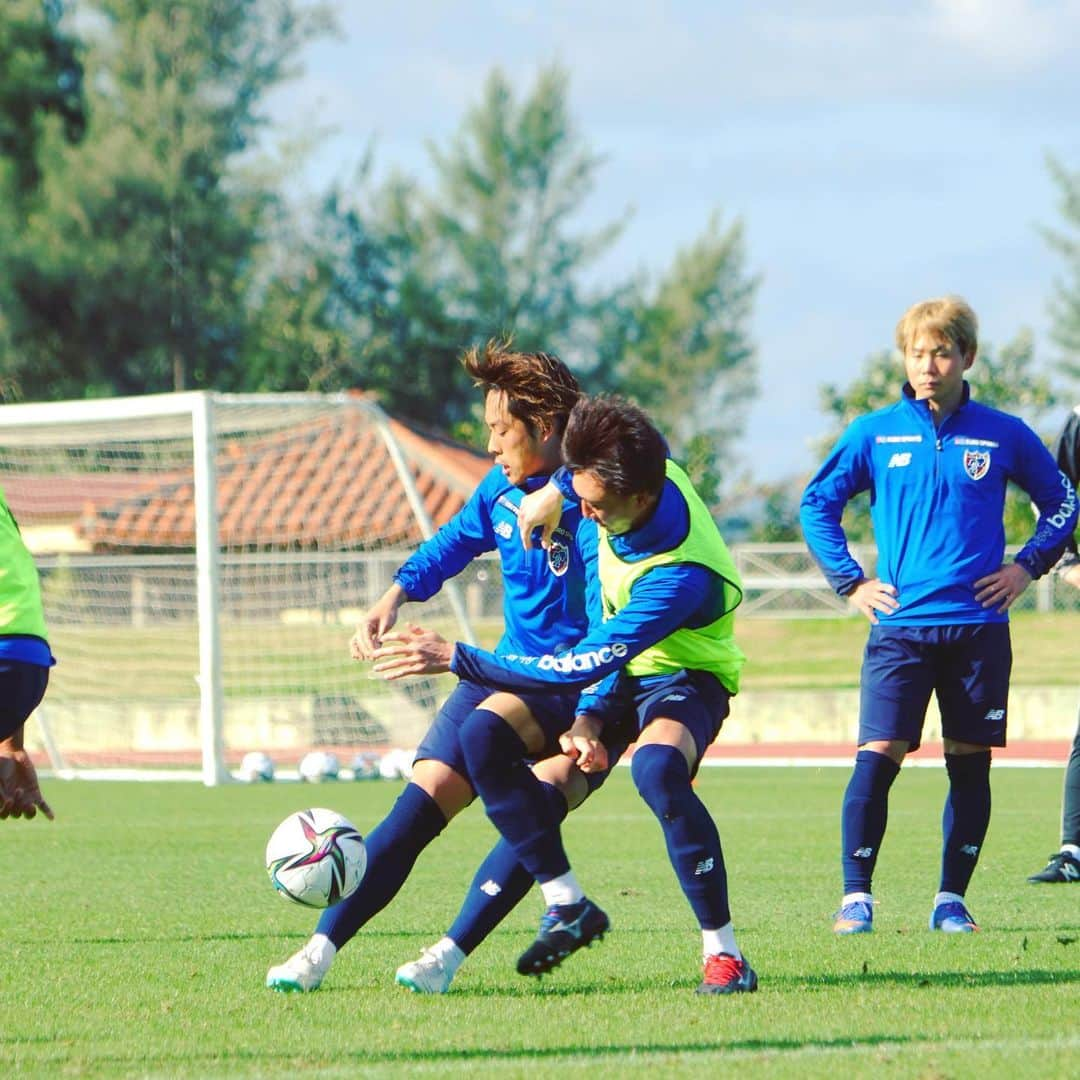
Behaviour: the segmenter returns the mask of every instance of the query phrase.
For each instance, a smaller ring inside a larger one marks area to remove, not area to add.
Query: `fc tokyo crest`
[[[553,537],[547,552],[548,567],[555,576],[562,576],[567,572],[570,562],[570,554],[567,545]]]
[[[965,471],[972,480],[979,480],[987,475],[990,464],[991,456],[989,451],[964,450],[963,463]]]

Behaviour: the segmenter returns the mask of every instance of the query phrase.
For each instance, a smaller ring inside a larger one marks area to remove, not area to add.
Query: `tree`
[[[1057,397],[1048,379],[1034,370],[1034,348],[1031,332],[1023,330],[998,351],[987,345],[981,345],[975,363],[966,376],[975,398],[984,404],[1007,412],[1024,414],[1033,422],[1056,403]],[[822,457],[854,418],[896,402],[904,378],[902,361],[893,350],[883,350],[871,355],[864,365],[862,373],[845,390],[830,384],[821,388],[822,409],[834,419],[833,430],[821,443]],[[1009,487],[1006,503],[1006,535],[1009,542],[1019,542],[1030,536],[1033,516],[1029,497],[1013,485]],[[852,541],[871,540],[868,496],[864,493],[848,504],[844,519],[845,530]]]
[[[35,189],[40,179],[38,151],[44,128],[51,118],[58,121],[67,140],[77,143],[84,133],[86,120],[83,92],[83,70],[75,40],[63,31],[61,24],[64,13],[64,0],[6,0],[4,13],[0,18],[0,158],[7,160],[11,175],[6,197],[20,199]]]
[[[259,105],[267,90],[289,74],[291,58],[302,43],[327,25],[321,6],[297,11],[293,0],[178,0],[165,6],[145,0],[98,0],[103,27],[87,48],[89,124],[86,139],[77,147],[47,137],[42,146],[43,180],[24,227],[7,247],[5,277],[9,283],[8,328],[23,394],[39,398],[155,391],[219,385],[230,380],[247,332],[247,292],[253,279],[262,230],[276,199],[272,187],[239,166],[262,122]]]
[[[624,337],[622,357],[615,361],[613,384],[648,410],[668,436],[674,453],[686,461],[689,473],[709,505],[715,503],[722,480],[715,462],[731,460],[732,447],[742,430],[746,403],[756,394],[754,351],[748,327],[758,281],[745,272],[745,246],[742,224],[738,220],[725,229],[718,214],[713,216],[702,236],[675,257],[671,270],[662,276],[651,297],[644,288],[631,308],[629,326],[618,330]]]
[[[1060,207],[1066,230],[1043,230],[1050,245],[1065,259],[1066,279],[1056,282],[1054,296],[1051,306],[1053,340],[1065,351],[1065,371],[1073,380],[1080,380],[1080,171],[1069,171],[1052,157],[1048,159],[1048,169],[1060,192]]]

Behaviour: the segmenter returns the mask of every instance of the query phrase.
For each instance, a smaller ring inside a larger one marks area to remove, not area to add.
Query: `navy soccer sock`
[[[726,871],[717,828],[707,809],[692,789],[689,767],[682,752],[675,747],[658,744],[646,744],[635,751],[631,761],[631,773],[637,789],[660,823],[671,863],[684,893],[702,929],[719,929],[731,921],[728,898]]]
[[[901,767],[886,755],[862,749],[856,755],[855,766],[844,796],[842,811],[842,867],[845,894],[871,891],[872,877],[887,824],[889,791]]]
[[[478,869],[459,913],[446,935],[468,956],[527,894],[534,884],[533,878],[520,862],[512,846],[501,838]],[[568,812],[565,798],[556,787],[544,783],[544,794],[558,821],[563,820]]]
[[[519,859],[534,880],[541,884],[570,870],[559,830],[561,818],[554,814],[543,790],[545,786],[525,764],[526,746],[515,730],[497,713],[481,708],[473,711],[461,726],[462,747],[473,786],[482,799],[488,816],[503,837],[511,844]]]
[[[989,823],[991,811],[990,769],[992,753],[985,752],[962,755],[944,755],[950,783],[943,814],[943,850],[940,891],[964,895],[976,865]]]
[[[418,785],[409,783],[400,795],[389,813],[365,838],[367,853],[367,869],[359,887],[351,896],[326,910],[319,919],[315,932],[325,934],[339,950],[360,928],[392,900],[407,878],[419,854],[446,826],[447,820],[435,801]]]
[[[1080,845],[1080,719],[1078,723],[1066,769],[1064,785],[1062,824],[1062,843]]]

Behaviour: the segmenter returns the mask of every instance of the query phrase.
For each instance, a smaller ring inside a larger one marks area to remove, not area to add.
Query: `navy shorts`
[[[22,726],[43,698],[49,678],[49,668],[43,666],[22,661],[0,659],[0,739],[5,739]]]
[[[930,695],[936,692],[945,738],[993,747],[1006,746],[1007,703],[1012,657],[1009,623],[994,623],[930,627],[872,625],[865,650],[861,677],[859,745],[876,740],[900,740],[908,742],[912,751],[919,746]]]
[[[466,718],[488,698],[503,691],[495,687],[462,680],[443,704],[417,750],[416,760],[432,759],[445,763],[465,778],[469,778],[460,739],[460,729]],[[544,731],[547,741],[534,760],[538,760],[559,752],[558,737],[570,728],[575,717],[578,695],[577,691],[565,694],[535,694],[514,692],[513,696],[521,700]]]
[[[718,678],[707,672],[684,670],[665,677],[650,677],[647,685],[633,678],[626,680],[633,688],[633,706],[637,722],[637,733],[642,732],[654,719],[663,718],[674,720],[684,725],[693,737],[697,752],[694,774],[705,752],[718,735],[724,721],[729,714],[731,694]]]

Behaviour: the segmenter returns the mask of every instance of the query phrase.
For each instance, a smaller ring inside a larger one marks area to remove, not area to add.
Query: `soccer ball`
[[[366,849],[362,836],[351,822],[336,812],[325,808],[310,808],[290,814],[273,832],[266,847],[266,866],[271,882],[282,897],[308,907],[325,908],[349,896],[359,886],[366,869]]]
[[[380,759],[378,754],[369,751],[359,753],[353,758],[352,767],[354,780],[365,780],[380,779],[379,767]]]
[[[395,748],[386,752],[380,760],[379,765],[379,774],[384,779],[411,779],[416,750],[407,750],[400,748]]]
[[[249,783],[262,781],[267,782],[272,781],[274,777],[274,763],[268,755],[260,751],[252,751],[244,755],[238,771],[240,779]]]
[[[315,783],[327,780],[337,780],[340,768],[338,757],[333,752],[313,750],[306,754],[299,763],[298,770],[302,780]]]

